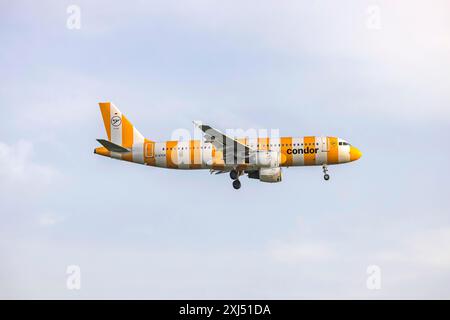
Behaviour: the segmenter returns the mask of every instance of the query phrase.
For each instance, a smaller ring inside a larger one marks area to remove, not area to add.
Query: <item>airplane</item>
[[[99,102],[100,108],[108,139],[96,139],[103,146],[96,148],[93,153],[111,158],[155,167],[175,169],[209,169],[213,174],[228,173],[232,181],[233,189],[241,189],[240,177],[246,175],[252,179],[257,179],[262,182],[275,183],[282,181],[282,167],[307,166],[322,166],[325,181],[329,181],[328,165],[333,165],[351,162],[359,159],[363,155],[360,151],[345,140],[337,137],[324,136],[286,137],[270,138],[266,137],[246,138],[236,138],[228,136],[216,129],[198,122],[193,122],[203,133],[204,139],[196,140],[155,142],[144,137],[121,112],[112,102]]]

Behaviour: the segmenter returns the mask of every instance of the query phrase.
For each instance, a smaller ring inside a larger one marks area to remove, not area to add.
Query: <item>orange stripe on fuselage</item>
[[[212,152],[212,161],[213,163],[212,168],[216,170],[223,170],[225,166],[225,163],[223,159],[223,152],[221,151],[216,150],[214,146],[212,145],[211,144]]]
[[[269,148],[269,138],[258,138],[258,150],[268,150]]]
[[[327,164],[335,164],[339,163],[338,152],[338,139],[335,137],[327,137],[328,147],[327,160]]]
[[[201,168],[201,158],[200,145],[200,141],[198,140],[190,140],[190,168],[193,169],[197,169]]]
[[[316,148],[315,141],[315,137],[313,136],[311,137],[304,137],[303,140],[303,150],[304,161],[304,165],[315,165],[315,160],[316,154],[314,149]]]
[[[245,159],[243,156],[240,160],[240,162],[236,167],[236,168],[238,171],[242,171],[246,169],[249,166],[247,165],[249,164],[245,163]],[[248,146],[248,138],[238,138],[237,141],[245,146]],[[240,152],[244,152],[244,150],[237,150]],[[268,142],[268,139],[267,140]]]
[[[167,168],[178,168],[178,157],[177,146],[178,142],[176,141],[167,141],[166,144],[166,162]]]
[[[287,150],[290,149],[292,150],[292,137],[282,137],[280,138],[281,150],[281,165],[284,166],[291,166],[293,162],[293,158],[292,153],[288,154]]]
[[[132,162],[133,160],[132,152],[130,152],[122,154],[122,160]]]

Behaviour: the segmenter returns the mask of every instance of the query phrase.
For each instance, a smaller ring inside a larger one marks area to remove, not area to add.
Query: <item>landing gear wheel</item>
[[[240,189],[241,185],[241,184],[239,180],[234,180],[232,184],[234,189]]]
[[[239,178],[239,175],[237,171],[235,170],[231,170],[230,173],[230,178],[233,180],[235,180]]]
[[[328,170],[327,165],[325,164],[321,167],[323,168],[324,178],[325,181],[328,181],[330,178],[329,174],[327,174]]]

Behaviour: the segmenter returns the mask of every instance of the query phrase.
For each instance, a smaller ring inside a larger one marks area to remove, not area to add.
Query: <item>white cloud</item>
[[[403,242],[399,247],[394,250],[386,250],[378,255],[381,261],[392,262],[407,263],[417,265],[442,269],[450,269],[450,227],[443,227],[434,229],[414,235],[409,239]]]
[[[52,226],[62,221],[63,219],[62,217],[58,217],[57,215],[49,213],[45,213],[38,218],[38,223],[40,226],[47,227]]]
[[[277,241],[270,244],[268,250],[271,257],[276,261],[284,263],[289,263],[310,262],[326,260],[334,257],[332,250],[326,245],[319,243],[293,243]]]
[[[41,188],[49,185],[58,175],[58,171],[50,166],[41,164],[34,162],[32,158],[33,154],[33,144],[29,141],[23,140],[19,140],[16,144],[9,145],[0,141],[0,190],[31,190],[38,192]]]

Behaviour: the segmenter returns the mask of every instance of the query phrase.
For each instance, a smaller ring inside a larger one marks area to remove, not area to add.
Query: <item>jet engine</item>
[[[258,179],[262,182],[274,183],[283,181],[282,180],[282,172],[280,167],[276,167],[272,168],[262,168],[257,171],[252,171],[248,173],[248,177],[254,179]]]
[[[262,151],[260,150],[255,152],[250,155],[250,163],[255,165],[258,167],[265,167],[269,168],[278,167],[279,165],[279,153],[275,151]]]

